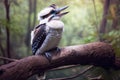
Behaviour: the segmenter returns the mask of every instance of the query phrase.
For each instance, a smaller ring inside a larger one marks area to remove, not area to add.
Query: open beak
[[[57,9],[56,10],[56,14],[61,17],[62,16],[68,13],[70,12],[66,12],[60,13],[67,8],[69,7],[67,6],[65,6]]]

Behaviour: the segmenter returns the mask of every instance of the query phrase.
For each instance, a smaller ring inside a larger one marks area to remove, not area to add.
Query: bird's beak
[[[56,14],[61,17],[62,16],[68,13],[70,12],[66,12],[60,13],[67,8],[69,7],[67,6],[63,6],[65,7],[57,8],[56,10]]]

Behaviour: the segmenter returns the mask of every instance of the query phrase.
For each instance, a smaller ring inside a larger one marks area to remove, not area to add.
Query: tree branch
[[[88,80],[104,80],[102,77],[102,75],[96,77],[92,77],[92,78],[88,76]]]
[[[14,59],[3,57],[0,56],[0,59],[5,60],[12,62],[17,61],[17,59]]]
[[[31,76],[39,73],[44,71],[48,71],[48,70],[62,66],[71,65],[75,65],[79,64],[84,65],[89,65],[100,66],[106,68],[115,68],[120,69],[120,61],[119,59],[115,59],[115,54],[112,47],[109,44],[100,42],[93,42],[95,43],[91,43],[82,45],[70,46],[63,48],[61,48],[61,51],[59,53],[53,52],[52,55],[53,56],[51,62],[50,62],[45,58],[47,57],[41,56],[31,56],[15,61],[5,65],[0,66],[0,80],[25,80],[29,78]]]
[[[59,70],[67,69],[80,66],[79,63],[78,65],[74,65],[64,66],[52,69],[48,70],[50,71],[54,71]]]

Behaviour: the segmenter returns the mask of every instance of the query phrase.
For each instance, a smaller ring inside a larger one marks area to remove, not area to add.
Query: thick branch
[[[83,45],[69,46],[70,47],[61,48],[61,52],[59,53],[53,52],[53,56],[51,61],[49,64],[49,61],[43,56],[30,56],[10,63],[2,66],[0,66],[0,80],[25,80],[31,76],[40,72],[45,71],[62,66],[69,65],[74,65],[78,64],[85,65],[92,65],[99,66],[107,68],[112,68],[116,67],[120,69],[120,60],[116,60],[118,61],[115,63],[115,55],[113,50],[111,46],[108,44],[100,42],[94,42],[96,43],[91,43]],[[119,64],[117,65],[113,65],[115,64]]]

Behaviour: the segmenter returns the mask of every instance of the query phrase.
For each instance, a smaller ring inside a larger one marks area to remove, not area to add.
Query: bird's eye
[[[49,13],[54,14],[55,12],[55,10],[53,10]]]

